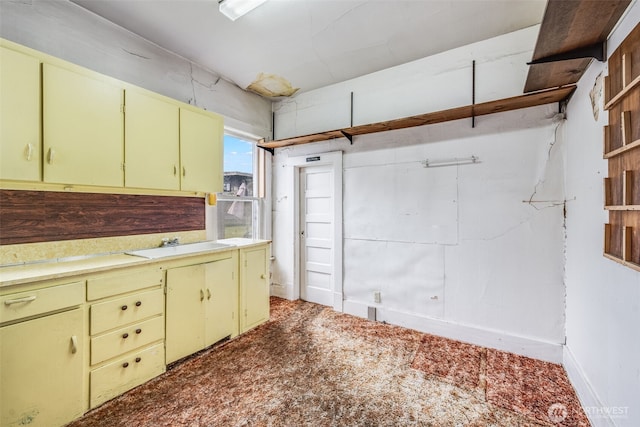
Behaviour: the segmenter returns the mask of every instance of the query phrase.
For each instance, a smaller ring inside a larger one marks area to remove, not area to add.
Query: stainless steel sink
[[[235,247],[235,245],[220,243],[216,241],[205,241],[194,243],[182,244],[174,246],[168,246],[124,252],[128,255],[138,256],[149,259],[155,259],[180,255],[184,255],[201,252],[211,251],[211,250]]]

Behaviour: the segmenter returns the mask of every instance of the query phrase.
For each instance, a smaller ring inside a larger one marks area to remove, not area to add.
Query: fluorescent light
[[[233,21],[234,21],[264,3],[267,0],[219,0],[219,8],[220,12],[224,14],[228,18]]]

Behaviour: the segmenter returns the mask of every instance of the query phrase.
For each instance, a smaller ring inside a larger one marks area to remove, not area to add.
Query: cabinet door
[[[179,163],[179,110],[177,106],[145,94],[128,90],[125,95],[125,183],[126,187],[176,190],[180,190]]]
[[[87,185],[122,187],[124,183],[123,164],[124,160],[123,129],[123,90],[109,83],[48,64],[43,64],[43,117],[44,131],[43,140],[45,160],[44,165],[44,178],[46,182]]]
[[[205,298],[204,286],[206,271],[204,264],[175,268],[167,270],[166,324],[166,362],[170,363],[204,348],[204,312],[205,306],[203,302]]]
[[[267,246],[261,246],[240,251],[241,285],[240,291],[241,305],[241,322],[240,327],[242,333],[268,320],[269,316],[269,291],[267,261],[268,261],[268,250]]]
[[[77,309],[70,311],[0,328],[0,425],[5,426],[23,425],[38,426],[50,426],[63,425],[82,414],[84,409],[83,392],[83,309]]]
[[[40,103],[40,62],[35,58],[0,46],[0,179],[39,181],[41,177],[40,169],[41,150]]]
[[[181,189],[185,191],[216,192],[222,192],[223,158],[223,125],[221,117],[207,112],[196,112],[185,109],[180,109],[180,142],[181,164]]]
[[[237,257],[211,262],[206,264],[206,287],[205,291],[206,295],[207,306],[205,314],[205,346],[210,345],[228,336],[233,336],[237,335],[237,307],[237,298],[238,286],[236,270],[237,268]]]

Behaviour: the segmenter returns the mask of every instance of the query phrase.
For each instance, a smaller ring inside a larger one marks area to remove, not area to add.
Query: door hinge
[[[126,108],[127,107],[123,104],[121,104],[120,107],[120,112],[123,114],[125,114]]]

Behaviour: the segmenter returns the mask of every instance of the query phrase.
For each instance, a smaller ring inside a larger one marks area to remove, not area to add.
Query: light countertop
[[[271,242],[267,240],[258,240],[241,238],[220,239],[218,242],[233,246],[215,249],[209,251],[150,259],[123,253],[90,255],[65,259],[50,260],[23,264],[0,267],[0,288],[44,280],[53,280],[75,275],[107,271],[114,268],[167,262],[182,258],[245,248],[260,245]]]

